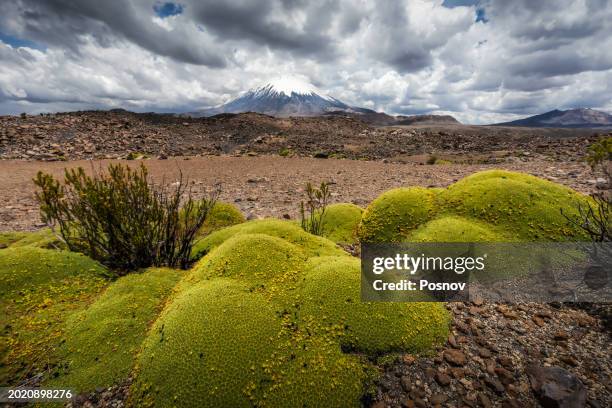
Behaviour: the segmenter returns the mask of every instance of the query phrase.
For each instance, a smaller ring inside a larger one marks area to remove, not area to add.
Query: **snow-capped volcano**
[[[324,93],[308,82],[296,77],[281,77],[262,86],[250,90],[241,96],[223,105],[213,108],[198,112],[196,116],[209,116],[222,113],[256,112],[276,116],[316,116],[331,112],[340,111],[353,112],[370,111],[362,108],[354,108]]]
[[[300,95],[318,95],[325,98],[330,98],[310,83],[297,77],[285,76],[272,81],[261,87],[251,90],[251,91],[261,95],[266,94],[274,95],[275,94],[281,95],[282,94],[289,97],[293,94]]]

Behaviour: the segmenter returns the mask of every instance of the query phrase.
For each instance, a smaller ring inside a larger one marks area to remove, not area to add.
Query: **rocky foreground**
[[[387,366],[383,377],[379,383],[373,408],[393,407],[509,407],[612,407],[612,362],[610,358],[610,305],[591,307],[590,314],[572,305],[530,303],[513,305],[486,303],[476,300],[476,303],[451,303],[447,305],[454,317],[452,328],[447,344],[430,357],[402,356],[398,361]]]
[[[578,160],[583,157],[586,147],[599,136],[596,130],[582,129],[538,129],[486,126],[466,126],[458,124],[380,127],[374,127],[358,119],[340,116],[277,118],[256,113],[224,114],[208,118],[196,118],[157,114],[138,114],[120,110],[63,113],[32,116],[0,116],[0,159],[21,159],[50,161],[101,158],[131,158],[144,156],[161,157],[207,155],[255,155],[270,154],[288,156],[343,157],[357,159],[384,159],[397,162],[424,162],[438,158],[463,163],[494,163],[537,158],[558,161]]]

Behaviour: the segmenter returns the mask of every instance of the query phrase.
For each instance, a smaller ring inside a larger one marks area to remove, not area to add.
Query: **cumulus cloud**
[[[252,87],[285,73],[308,77],[317,87],[348,103],[397,114],[449,113],[468,123],[487,123],[538,113],[551,109],[583,106],[612,111],[612,56],[607,50],[612,48],[612,0],[553,1],[455,0],[393,0],[378,2],[371,0],[264,0],[256,2],[244,0],[211,1],[95,0],[19,0],[0,3],[0,114],[119,107],[140,111],[191,111],[225,102]]]

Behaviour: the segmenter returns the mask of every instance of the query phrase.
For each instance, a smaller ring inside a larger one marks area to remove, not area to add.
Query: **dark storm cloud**
[[[209,51],[205,45],[199,44],[188,37],[168,34],[164,29],[152,23],[151,18],[153,11],[150,4],[144,7],[148,2],[129,2],[118,0],[80,0],[76,1],[66,0],[19,0],[14,2],[4,2],[0,7],[0,28],[18,26],[19,34],[29,39],[51,45],[66,47],[76,52],[83,41],[83,36],[92,36],[102,47],[111,47],[117,39],[125,39],[159,55],[170,57],[179,61],[216,67],[223,67],[226,63],[223,55]]]
[[[377,30],[374,36],[374,53],[380,56],[383,60],[391,65],[400,72],[413,72],[424,68],[430,65],[432,61],[430,49],[425,48],[426,39],[421,39],[421,41],[414,41],[414,36],[410,29],[410,25],[404,4],[400,1],[390,0],[381,3],[377,6],[372,19]]]
[[[507,70],[510,76],[527,76],[546,77],[577,74],[586,71],[598,71],[612,69],[612,56],[607,53],[599,53],[588,58],[581,55],[581,51],[572,49],[565,51],[551,51],[524,56],[509,63]]]
[[[527,40],[533,41],[541,39],[551,39],[555,41],[565,38],[575,39],[589,37],[602,30],[610,30],[611,5],[610,0],[586,0],[582,2],[577,2],[573,0],[538,1],[528,0],[491,0],[489,9],[491,17],[502,24],[507,24],[506,27],[512,35]],[[578,4],[583,5],[580,9],[575,9]]]
[[[329,28],[338,3],[332,1],[312,2],[305,7],[306,2],[284,1],[280,3],[283,7],[276,7],[280,4],[275,1],[226,0],[221,2],[213,0],[192,2],[188,10],[193,19],[222,39],[245,40],[263,46],[291,51],[293,53],[311,55],[328,52],[334,43],[335,39],[325,34]],[[305,14],[303,26],[297,26],[291,15],[297,12],[301,12]]]

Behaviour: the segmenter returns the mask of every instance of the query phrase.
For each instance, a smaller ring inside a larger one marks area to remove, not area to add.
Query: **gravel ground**
[[[349,201],[364,207],[379,194],[391,188],[414,185],[442,187],[446,186],[463,177],[481,170],[497,168],[526,172],[562,183],[583,192],[588,192],[594,189],[596,181],[585,164],[578,162],[553,162],[541,160],[516,161],[491,165],[421,165],[413,163],[385,163],[381,161],[299,158],[284,158],[276,156],[242,157],[212,156],[162,160],[152,159],[145,162],[155,180],[172,183],[177,180],[180,170],[186,178],[194,182],[194,191],[197,196],[219,181],[222,187],[222,199],[237,204],[248,218],[297,216],[299,202],[303,199],[305,182],[331,181],[333,201],[338,202]],[[8,160],[0,160],[0,226],[0,230],[30,230],[40,227],[38,209],[34,199],[34,186],[31,180],[39,170],[49,172],[57,177],[63,176],[63,168],[81,166],[88,170],[106,165],[111,161],[87,161],[51,162]],[[138,161],[124,161],[137,166]]]
[[[604,326],[601,314],[594,316],[572,306],[529,303],[512,305],[476,303],[450,303],[446,305],[454,316],[451,333],[446,344],[432,356],[416,358],[406,354],[395,363],[387,366],[378,385],[376,398],[372,406],[376,408],[393,407],[536,407],[540,406],[572,408],[586,406],[577,400],[565,405],[544,400],[535,389],[537,377],[529,377],[530,367],[556,374],[557,397],[572,393],[581,397],[585,405],[594,408],[612,406],[612,366],[610,356],[610,326]],[[563,384],[560,374],[577,382],[572,390]],[[600,312],[609,319],[610,305],[600,306]]]

